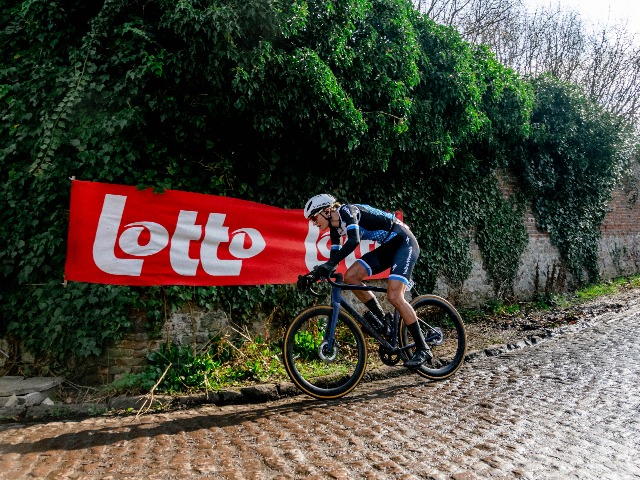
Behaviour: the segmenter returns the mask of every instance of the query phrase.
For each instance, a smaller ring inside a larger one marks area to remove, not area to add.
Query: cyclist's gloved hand
[[[304,291],[308,289],[313,281],[313,280],[308,274],[306,275],[299,275],[298,278],[297,285],[297,289],[300,291]]]
[[[329,276],[335,270],[336,266],[336,265],[329,261],[314,268],[313,273],[319,278],[325,278]]]

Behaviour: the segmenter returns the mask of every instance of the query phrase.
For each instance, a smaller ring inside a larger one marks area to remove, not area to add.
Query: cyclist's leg
[[[403,364],[408,368],[417,368],[433,357],[427,344],[417,319],[416,313],[412,306],[406,300],[404,296],[407,285],[401,280],[393,279],[389,279],[387,295],[390,302],[397,309],[412,337],[416,345],[416,349],[414,355]]]
[[[390,267],[395,247],[391,244],[383,244],[383,245],[364,255],[349,269],[345,275],[345,282],[355,284],[363,284],[364,278],[381,272]],[[391,334],[392,330],[391,322],[387,320],[386,316],[376,296],[371,291],[353,291],[357,298],[366,306],[367,310],[363,315],[367,320],[378,332],[387,337]]]
[[[360,261],[356,261],[351,267],[349,267],[345,273],[344,278],[345,283],[356,285],[363,285],[363,279],[370,275],[367,269],[366,264]],[[373,293],[369,291],[364,291],[354,290],[353,293],[362,303],[365,303],[374,297]]]
[[[396,250],[389,278],[387,295],[390,302],[399,312],[416,345],[416,349],[412,358],[404,363],[407,368],[417,368],[433,356],[425,340],[413,308],[406,300],[404,296],[406,289],[411,283],[411,276],[413,268],[419,255],[419,247],[415,238],[411,232],[403,227],[397,227],[402,241]]]
[[[389,335],[390,329],[385,322],[385,316],[381,306],[374,294],[370,291],[362,290],[364,291],[353,290],[354,295],[366,306],[367,310],[364,315],[368,322],[379,332],[383,335]],[[350,267],[345,274],[345,282],[350,284],[363,285],[363,279],[370,275],[370,270],[367,264],[359,260]]]
[[[416,322],[417,318],[415,311],[405,298],[405,293],[407,285],[401,280],[393,279],[390,278],[388,282],[387,293],[387,297],[389,301],[398,311],[400,315],[404,320],[405,324],[408,326]]]
[[[363,255],[357,262],[352,265],[345,275],[345,280],[349,283],[353,283],[357,280],[360,285],[365,278],[380,273],[392,266],[396,251],[402,240],[394,238],[392,240]],[[364,304],[368,300],[376,297],[370,292],[360,292],[354,291],[354,293]],[[353,278],[354,282],[349,282],[348,275],[351,268],[360,276]],[[359,296],[358,293],[367,293],[368,295]]]
[[[383,260],[391,268],[389,278],[387,295],[390,302],[396,307],[403,318],[406,326],[416,322],[417,318],[414,310],[404,296],[407,288],[412,284],[411,277],[413,268],[418,258],[420,250],[417,241],[413,235],[409,230],[399,226],[395,226],[398,235],[390,243],[394,242],[395,247],[392,253],[392,258]]]

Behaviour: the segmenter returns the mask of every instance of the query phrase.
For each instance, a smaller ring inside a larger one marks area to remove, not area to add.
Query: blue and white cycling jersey
[[[389,279],[401,281],[407,285],[411,285],[410,277],[420,251],[417,241],[407,226],[395,218],[393,214],[362,204],[345,204],[336,209],[339,217],[339,226],[330,226],[331,250],[329,263],[336,265],[354,251],[361,240],[367,240],[374,241],[380,244],[377,248],[363,255],[358,262],[364,266],[370,276],[391,268]],[[347,236],[347,241],[341,246],[341,237]]]
[[[382,211],[368,205],[354,204],[347,204],[339,207],[337,211],[340,219],[340,224],[336,229],[336,233],[341,236],[348,236],[349,231],[355,229],[360,240],[371,240],[380,243],[385,243],[393,238],[397,234],[392,231],[394,223],[396,222],[395,217],[392,213]]]

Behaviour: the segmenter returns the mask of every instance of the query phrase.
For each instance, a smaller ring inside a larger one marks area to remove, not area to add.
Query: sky
[[[634,33],[640,38],[640,0],[524,0],[524,3],[533,9],[537,6],[557,5],[559,3],[563,7],[579,12],[584,20],[603,24],[612,25],[628,22],[629,31]]]

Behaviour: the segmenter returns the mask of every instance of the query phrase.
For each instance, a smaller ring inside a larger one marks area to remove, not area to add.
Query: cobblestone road
[[[564,479],[640,479],[640,307],[635,300],[623,312],[605,315],[588,327],[500,357],[487,357],[467,365],[451,380],[437,384],[409,375],[359,386],[354,395],[326,404],[303,396],[262,405],[218,407],[208,406],[182,411],[127,418],[106,417],[35,424],[0,425],[0,477],[8,479],[35,478],[118,479],[122,478],[311,479],[483,479],[487,478]]]

